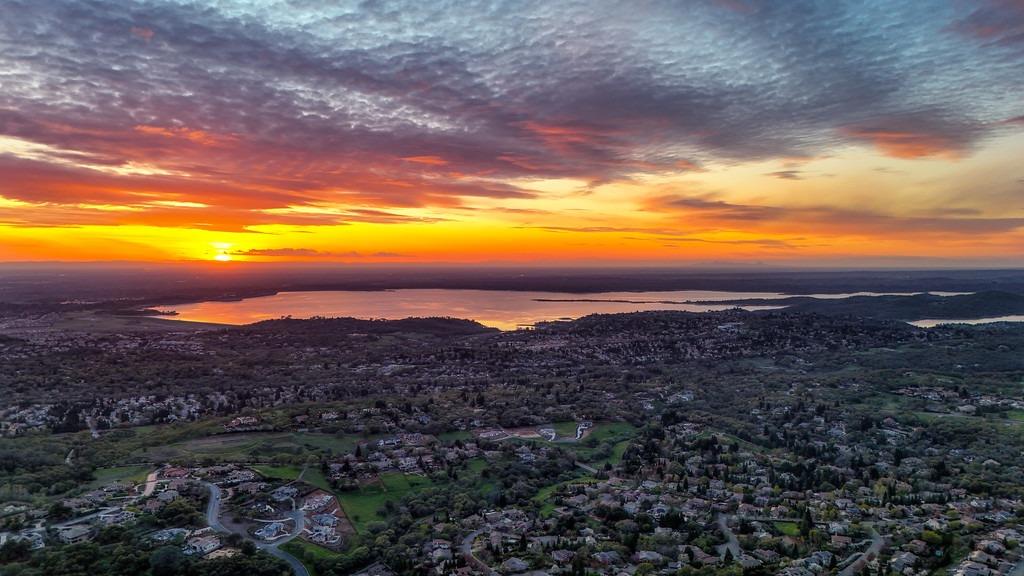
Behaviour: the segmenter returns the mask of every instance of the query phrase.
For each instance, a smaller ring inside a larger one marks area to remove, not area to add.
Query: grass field
[[[299,466],[254,465],[251,467],[265,477],[287,480],[294,480],[302,476],[302,481],[322,489],[329,492],[333,490],[328,480],[319,467],[311,464],[306,467],[304,475],[302,472],[303,467]]]
[[[342,555],[306,541],[300,539],[296,539],[282,545],[280,549],[295,556],[307,569],[311,576],[318,576],[313,563],[308,561],[308,559],[318,559],[333,560],[338,558]]]
[[[564,422],[557,422],[551,425],[552,427],[560,437],[564,437],[575,438],[577,425],[576,421],[566,421]]]
[[[547,517],[553,512],[556,506],[552,500],[552,496],[563,487],[572,484],[587,484],[599,481],[591,476],[588,475],[548,486],[539,490],[531,500],[541,505],[539,512],[542,517]]]
[[[1011,410],[1007,412],[1007,417],[1012,420],[1024,422],[1024,410]]]
[[[338,493],[338,499],[350,521],[358,533],[363,534],[370,522],[379,520],[383,517],[378,514],[388,501],[398,501],[411,491],[429,487],[434,484],[429,478],[417,476],[409,476],[399,473],[385,473],[380,476],[378,483],[366,485],[355,491]]]
[[[605,422],[595,424],[591,432],[587,435],[587,439],[593,438],[598,441],[615,440],[634,437],[637,429],[631,424],[624,422]]]
[[[624,440],[614,444],[612,451],[612,455],[599,464],[603,464],[606,462],[615,465],[620,463],[624,454],[630,443],[630,440]]]
[[[302,473],[302,467],[296,466],[282,466],[256,465],[251,467],[265,477],[288,480],[294,480]]]
[[[310,456],[330,456],[353,452],[359,442],[374,442],[378,436],[338,435],[308,432],[250,432],[231,434],[210,434],[218,428],[207,430],[198,430],[187,439],[169,442],[143,450],[140,455],[145,455],[148,459],[173,460],[193,460],[214,459],[219,461],[242,462],[264,461],[278,459],[303,461]]]
[[[436,436],[441,443],[451,443],[457,440],[461,440],[465,441],[473,439],[473,434],[468,431],[460,430],[462,431],[455,431],[442,433]]]
[[[151,470],[149,466],[119,466],[121,467],[99,468],[94,471],[95,480],[89,485],[99,487],[116,481],[138,483],[144,482],[147,475]]]
[[[637,431],[635,427],[628,423],[620,422],[597,423],[587,436],[579,443],[565,443],[559,445],[576,452],[577,457],[581,460],[592,464],[603,465],[606,461],[616,464],[620,461],[630,441],[635,435]],[[604,443],[611,443],[613,447],[611,456],[603,458],[597,458],[595,447]]]
[[[794,537],[799,537],[800,532],[798,524],[794,522],[774,522],[773,524],[777,530],[784,535]]]

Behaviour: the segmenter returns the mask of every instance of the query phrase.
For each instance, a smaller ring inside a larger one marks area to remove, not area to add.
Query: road
[[[146,480],[145,486],[142,495],[143,497],[147,497],[151,496],[155,489],[157,483],[157,479],[158,471],[154,470],[154,471],[148,474]]]
[[[597,474],[598,470],[592,466],[586,464],[576,460],[575,464],[582,469],[592,474]]]
[[[734,560],[739,560],[742,556],[742,549],[739,543],[738,539],[728,525],[728,518],[724,515],[719,515],[717,519],[717,524],[720,530],[727,539],[726,543],[718,546],[717,550],[720,556],[724,558],[726,549],[730,551]]]
[[[871,527],[871,543],[861,556],[839,572],[837,576],[853,576],[862,570],[867,563],[868,559],[877,557],[885,545],[885,538]]]
[[[478,569],[487,573],[493,576],[497,576],[498,573],[493,570],[485,563],[474,555],[472,551],[472,545],[476,538],[486,530],[484,529],[477,529],[466,536],[463,540],[460,546],[460,550],[467,563],[473,565]]]
[[[296,576],[311,576],[305,566],[294,556],[280,549],[279,546],[297,537],[304,530],[304,514],[302,510],[296,509],[291,513],[295,528],[289,536],[282,538],[271,543],[253,540],[246,534],[240,534],[245,538],[254,542],[257,548],[286,562],[292,569]],[[222,490],[214,484],[205,482],[210,494],[209,500],[206,511],[207,524],[216,531],[224,533],[233,533],[222,524],[219,519],[222,499]]]

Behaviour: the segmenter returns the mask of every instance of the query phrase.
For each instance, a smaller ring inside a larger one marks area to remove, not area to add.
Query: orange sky
[[[884,14],[859,15],[843,2],[816,13],[758,3],[695,2],[684,15],[656,3],[625,13],[609,2],[576,13],[571,6],[524,5],[523,14],[434,14],[420,4],[407,6],[408,27],[374,13],[291,13],[270,0],[203,12],[155,1],[141,3],[119,20],[101,10],[83,13],[63,0],[44,7],[19,4],[0,31],[0,133],[0,261],[87,260],[314,262],[715,263],[1014,266],[1024,262],[1024,101],[1024,46],[1012,32],[1024,19],[1024,6],[995,0],[971,7],[912,2]],[[567,20],[586,27],[571,37],[552,36]],[[900,36],[877,38],[876,29],[903,29]],[[57,25],[72,14],[81,25],[73,29]]]

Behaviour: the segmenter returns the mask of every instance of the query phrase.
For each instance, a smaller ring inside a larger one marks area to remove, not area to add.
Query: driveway
[[[157,479],[158,471],[153,471],[148,474],[146,480],[145,486],[141,496],[148,497],[152,495],[155,489],[157,483]]]

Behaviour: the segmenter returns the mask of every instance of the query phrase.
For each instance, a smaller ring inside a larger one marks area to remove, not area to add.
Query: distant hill
[[[856,296],[838,299],[825,299],[809,297],[795,297],[780,299],[758,299],[730,300],[720,302],[740,306],[764,305],[769,306],[787,306],[786,311],[832,315],[849,315],[869,318],[910,321],[925,319],[963,319],[996,317],[1008,315],[1024,314],[1024,295],[1005,291],[985,291],[972,294],[949,296],[941,296],[928,293],[904,296]]]
[[[345,317],[343,318],[279,319],[262,321],[242,327],[240,330],[267,331],[278,333],[302,333],[308,335],[334,335],[358,333],[379,335],[404,333],[425,334],[440,336],[454,336],[490,333],[498,332],[496,328],[491,328],[474,321],[461,319],[440,317],[418,318],[409,318],[397,320],[370,320]]]

